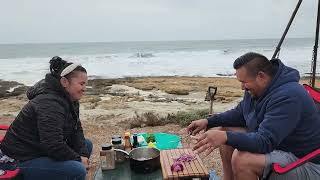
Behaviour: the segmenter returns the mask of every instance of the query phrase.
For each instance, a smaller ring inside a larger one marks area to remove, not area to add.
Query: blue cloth
[[[247,92],[245,92],[243,100],[233,109],[209,118],[208,119],[208,128],[220,126],[227,127],[246,127],[249,133],[233,132],[227,131],[227,140],[226,144],[243,151],[266,154],[274,150],[282,150],[286,152],[291,152],[299,158],[320,147],[320,118],[315,105],[312,99],[303,86],[298,83],[300,78],[298,70],[285,66],[279,59],[271,60],[272,64],[278,67],[277,73],[260,97],[254,98]]]
[[[18,167],[19,167],[23,176],[24,180],[60,180],[85,180],[86,174],[86,169],[82,162],[77,161],[73,160],[63,161],[56,161],[51,159],[47,157],[42,157],[34,159],[18,163]],[[87,139],[86,138],[85,142],[88,149],[90,156],[92,151],[93,146],[91,141]]]

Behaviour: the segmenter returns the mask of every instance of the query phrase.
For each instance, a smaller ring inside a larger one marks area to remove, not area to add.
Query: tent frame
[[[320,0],[318,2],[317,20],[316,25],[315,40],[313,50],[313,55],[311,65],[311,72],[310,83],[309,81],[310,86],[314,87],[315,85],[316,72],[317,58],[318,45],[319,33],[320,12]],[[281,46],[292,23],[299,8],[302,2],[302,0],[299,0],[292,14],[290,19],[282,36],[276,48],[272,57],[272,59],[279,57],[279,53],[281,48]]]

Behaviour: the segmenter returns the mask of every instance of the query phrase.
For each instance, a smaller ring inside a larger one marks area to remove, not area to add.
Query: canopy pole
[[[318,46],[319,30],[319,26],[320,16],[319,18],[320,14],[319,15],[320,11],[320,0],[318,2],[317,22],[316,27],[316,29],[315,42],[313,50],[313,56],[312,69],[312,73],[311,86],[314,87],[315,85],[316,66],[317,62],[317,54]]]
[[[284,32],[279,42],[273,55],[272,58],[273,59],[277,56],[279,52],[284,39],[285,39],[287,33],[289,29],[296,14],[302,2],[302,0],[299,0],[294,11],[293,12],[293,13],[290,19]]]

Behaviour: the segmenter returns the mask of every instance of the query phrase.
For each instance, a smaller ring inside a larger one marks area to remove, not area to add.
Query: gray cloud
[[[0,43],[51,42],[77,42],[132,41],[173,40],[199,40],[253,38],[279,38],[284,30],[297,1],[279,0],[202,0],[198,1],[194,0],[120,0],[113,1],[109,0],[92,0],[88,1],[80,0],[57,0],[53,1],[45,0],[30,0],[26,1],[16,0],[6,0],[1,2],[0,11]],[[317,2],[308,0],[303,2],[288,36],[293,37],[313,37],[315,27]]]

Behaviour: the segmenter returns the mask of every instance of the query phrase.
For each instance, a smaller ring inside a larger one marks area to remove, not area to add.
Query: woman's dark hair
[[[72,64],[73,63],[68,62],[64,60],[58,56],[55,56],[49,61],[50,65],[50,71],[53,76],[59,79],[61,78],[61,72],[68,66]],[[64,76],[65,78],[69,79],[75,76],[75,72],[78,71],[87,73],[86,69],[83,67],[79,65],[73,71],[68,74]]]
[[[277,68],[273,66],[271,62],[264,56],[260,54],[253,52],[249,52],[239,57],[235,60],[233,65],[234,69],[238,69],[244,66],[249,74],[252,76],[256,76],[257,75],[259,71],[265,72],[267,74],[272,77],[276,74]]]

